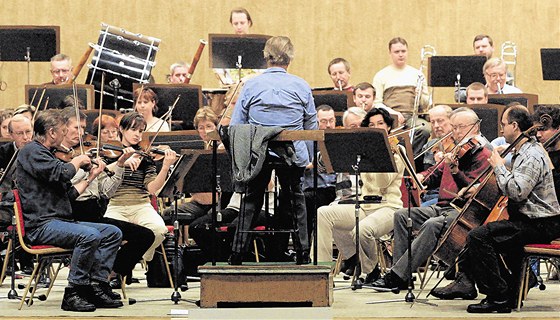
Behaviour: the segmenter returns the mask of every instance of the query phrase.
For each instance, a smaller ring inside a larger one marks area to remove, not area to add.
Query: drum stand
[[[408,282],[408,289],[406,294],[403,299],[394,299],[369,302],[366,304],[375,304],[395,302],[404,302],[408,303],[412,306],[416,303],[420,303],[433,306],[437,306],[437,304],[431,303],[426,299],[417,299],[413,293],[412,262],[412,230],[411,207],[412,191],[415,188],[412,181],[411,177],[404,177],[404,181],[407,189],[408,195],[408,215],[407,219],[408,241],[408,264],[407,268]],[[399,289],[392,291],[395,293],[399,293]]]

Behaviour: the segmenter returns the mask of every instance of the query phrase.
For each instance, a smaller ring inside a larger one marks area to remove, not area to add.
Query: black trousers
[[[307,215],[307,227],[309,243],[311,243],[311,239],[313,235],[313,227],[316,223],[316,215],[315,208],[328,205],[335,200],[336,196],[336,187],[327,187],[325,188],[317,188],[316,197],[314,199],[313,189],[308,189],[304,191],[306,207]]]
[[[476,283],[480,293],[485,294],[493,300],[501,300],[515,298],[519,288],[524,245],[532,243],[547,243],[560,236],[560,216],[532,219],[520,214],[510,214],[510,220],[503,220],[489,223],[474,229],[468,233],[466,251],[459,267]],[[501,253],[508,268],[504,268],[499,256]]]
[[[119,248],[113,267],[113,271],[123,276],[131,274],[137,262],[141,260],[143,255],[150,247],[153,243],[155,239],[154,233],[149,229],[139,225],[124,221],[103,217],[106,206],[102,201],[94,200],[88,200],[84,201],[76,201],[72,202],[72,208],[78,221],[84,221],[108,224],[115,226],[121,230],[123,236],[122,240],[126,242]]]
[[[296,232],[293,238],[296,251],[309,250],[309,242],[307,232],[307,217],[304,194],[302,188],[302,179],[304,168],[300,167],[281,165],[274,165],[266,160],[260,172],[253,180],[248,183],[245,194],[242,200],[238,226],[233,240],[232,251],[236,253],[243,253],[247,252],[249,241],[249,234],[242,231],[247,231],[255,227],[260,212],[263,204],[265,191],[270,180],[272,170],[274,169],[278,178],[281,187],[278,212],[274,217],[275,225],[281,228],[294,228]],[[287,243],[288,236],[282,237],[278,241]]]

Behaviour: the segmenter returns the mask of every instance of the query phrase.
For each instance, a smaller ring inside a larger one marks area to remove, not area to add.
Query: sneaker
[[[439,299],[448,300],[456,299],[457,298],[467,300],[474,300],[477,296],[477,291],[473,282],[463,272],[458,272],[456,278],[457,279],[446,286],[442,288],[435,288],[431,294]]]
[[[88,302],[83,296],[79,295],[77,290],[73,287],[66,287],[65,290],[61,306],[61,309],[66,311],[85,312],[91,312],[97,310],[94,304]]]

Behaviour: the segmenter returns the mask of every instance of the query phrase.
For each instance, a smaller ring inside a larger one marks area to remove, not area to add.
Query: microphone
[[[497,90],[498,94],[503,94],[503,91],[501,87],[499,82],[495,83],[497,84]]]
[[[23,58],[28,62],[30,62],[31,57],[30,56],[30,47],[26,47],[26,56]]]
[[[236,65],[236,67],[240,69],[242,66],[242,56],[240,55],[238,55]]]

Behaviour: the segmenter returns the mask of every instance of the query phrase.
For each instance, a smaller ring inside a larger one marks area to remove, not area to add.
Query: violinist
[[[400,188],[405,166],[399,157],[394,157],[397,168],[397,173],[361,173],[361,178],[363,182],[362,193],[366,195],[381,195],[383,200],[381,203],[369,204],[362,204],[360,212],[360,246],[359,259],[362,271],[366,274],[365,283],[369,284],[378,279],[380,275],[375,240],[392,231],[393,227],[393,216],[395,211],[403,206]],[[318,228],[318,261],[327,262],[332,261],[332,245],[333,239],[343,257],[350,261],[356,253],[355,236],[355,204],[334,204],[320,207],[317,212]],[[393,126],[393,119],[387,111],[381,108],[373,108],[367,114],[362,122],[361,127],[380,128],[386,130],[388,134]]]
[[[100,143],[106,143],[112,141],[118,140],[118,130],[119,128],[118,123],[115,118],[109,115],[101,115],[101,117],[97,117],[93,122],[92,129],[92,135],[96,137],[100,134]],[[99,127],[99,122],[101,122],[100,130],[98,133]]]
[[[153,232],[155,239],[148,250],[143,255],[144,260],[148,262],[152,260],[156,247],[161,244],[167,231],[164,221],[152,205],[150,196],[155,195],[158,190],[162,188],[171,166],[176,161],[176,153],[169,148],[165,153],[161,170],[156,173],[156,166],[152,159],[136,154],[129,158],[126,163],[123,181],[109,202],[105,217],[133,223],[146,227]],[[119,136],[124,147],[131,147],[137,150],[142,139],[142,134],[146,128],[146,121],[137,111],[123,115],[119,125]]]
[[[422,161],[424,166],[421,171],[425,170],[439,162],[443,159],[443,155],[451,151],[455,146],[453,138],[450,134],[453,130],[451,125],[450,116],[453,110],[448,105],[437,105],[428,111],[430,122],[432,129],[432,134],[433,138],[426,143],[422,149],[422,153],[424,153]],[[421,206],[428,206],[437,203],[439,188],[427,190],[422,196],[422,202]]]
[[[10,120],[13,116],[13,110],[4,110],[0,112],[0,138],[9,138],[10,136],[8,130],[8,125],[10,121]]]
[[[167,132],[171,131],[168,123],[159,118],[155,116],[158,110],[158,99],[157,94],[151,89],[143,86],[136,89],[133,94],[134,100],[134,111],[135,111],[142,115],[147,126],[145,132]]]
[[[119,248],[112,270],[117,274],[126,277],[127,282],[131,281],[133,268],[154,241],[154,234],[150,229],[128,222],[104,217],[109,200],[114,194],[123,180],[125,161],[133,155],[135,150],[129,147],[124,149],[122,154],[117,161],[107,167],[115,174],[109,176],[104,172],[97,176],[80,168],[71,180],[72,184],[78,189],[83,188],[82,193],[75,199],[71,199],[72,211],[75,220],[108,224],[115,226],[122,232],[122,239],[127,242]],[[81,117],[79,123],[76,117],[75,108],[64,108],[62,113],[66,120],[67,132],[61,144],[71,150],[79,150],[79,135],[83,134],[83,128],[85,128],[86,119]],[[120,299],[120,295],[109,290],[108,294],[115,299]],[[96,158],[98,166],[106,167],[104,161]]]
[[[560,105],[555,105],[551,106],[547,105],[543,105],[538,107],[531,117],[534,125],[538,124],[542,116],[546,115],[550,116],[551,120],[550,124],[541,130],[537,131],[536,137],[540,143],[544,144],[556,135],[560,130]],[[557,196],[560,196],[560,139],[556,138],[556,140],[548,142],[548,145],[546,149],[551,160],[554,168],[552,169],[555,187]]]
[[[68,285],[65,290],[61,308],[68,311],[93,311],[97,308],[119,308],[124,304],[110,296],[109,274],[121,242],[121,233],[118,228],[105,224],[74,221],[70,200],[76,198],[86,187],[88,180],[72,186],[71,180],[79,168],[92,164],[90,158],[85,155],[79,155],[67,163],[56,158],[51,150],[59,147],[67,131],[65,120],[59,110],[51,109],[39,113],[34,125],[34,140],[23,147],[19,152],[17,157],[18,165],[16,171],[16,176],[26,230],[26,237],[30,244],[52,245],[73,250],[68,276]],[[91,168],[89,179],[93,179],[102,172],[103,166]]]
[[[509,219],[490,222],[474,229],[468,233],[465,253],[460,268],[463,272],[462,277],[441,290],[445,297],[454,295],[461,297],[467,292],[476,292],[475,283],[481,293],[488,296],[479,303],[468,305],[468,313],[510,313],[518,295],[524,244],[533,243],[547,243],[560,236],[560,208],[554,188],[553,176],[551,170],[551,163],[544,149],[533,137],[527,137],[516,145],[511,168],[506,168],[504,159],[495,150],[487,160],[493,168],[498,186],[503,195],[508,197],[508,208]],[[527,109],[515,105],[505,110],[501,120],[502,133],[508,143],[512,143],[532,126]],[[508,270],[504,272],[501,254]]]
[[[492,153],[487,146],[488,142],[480,134],[479,119],[475,112],[467,108],[459,108],[453,111],[450,118],[453,130],[453,137],[458,146],[451,152],[445,154],[443,161],[418,174],[418,178],[429,188],[440,188],[437,204],[431,206],[411,208],[412,229],[419,233],[412,243],[412,270],[415,270],[425,262],[435,250],[440,236],[444,234],[450,223],[458,216],[458,211],[449,205],[455,196],[462,188],[467,186],[489,166],[487,159]],[[383,277],[372,284],[381,291],[404,289],[408,288],[408,276],[407,271],[408,263],[408,231],[407,227],[408,209],[404,208],[395,212],[394,223],[393,268]]]

